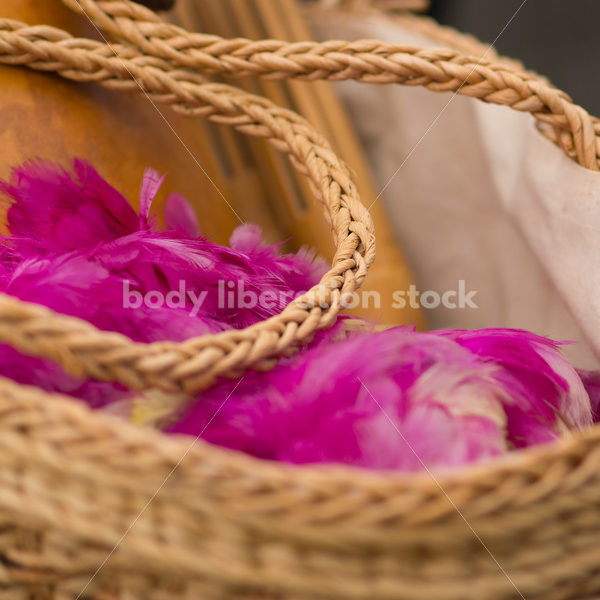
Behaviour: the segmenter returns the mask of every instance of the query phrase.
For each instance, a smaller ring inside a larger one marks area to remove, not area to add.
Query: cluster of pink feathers
[[[168,432],[198,435],[212,443],[268,459],[297,463],[338,462],[379,469],[413,470],[454,467],[553,439],[591,424],[598,409],[600,377],[593,373],[578,373],[562,358],[557,343],[524,331],[498,329],[420,333],[404,326],[376,333],[357,333],[338,341],[332,332],[321,332],[309,346],[293,358],[283,359],[271,373],[248,373],[239,381],[222,381],[187,404],[186,408],[170,416]],[[139,213],[87,163],[75,161],[72,175],[52,164],[32,162],[14,170],[11,182],[0,186],[9,203],[7,218],[9,234],[2,238],[0,261],[0,291],[84,319],[105,330],[118,331],[137,341],[181,340],[198,335],[251,325],[283,310],[287,299],[309,289],[321,276],[325,266],[308,252],[281,255],[279,246],[264,245],[257,227],[243,224],[233,234],[228,248],[202,238],[193,210],[181,196],[171,195],[164,209],[165,230],[160,232],[150,206],[163,180],[151,169],[143,177]],[[8,346],[0,346],[0,375],[83,400],[93,408],[126,405],[133,393],[119,385],[73,379],[49,361],[24,356]],[[205,298],[198,311],[187,297],[184,305],[126,307],[123,290],[166,293],[178,289],[183,280],[186,290]],[[281,300],[249,307],[224,307],[218,287],[231,282],[257,294],[270,289]]]

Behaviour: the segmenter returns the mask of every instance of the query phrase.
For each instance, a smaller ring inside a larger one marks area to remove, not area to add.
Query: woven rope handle
[[[413,86],[422,86],[437,92],[453,92],[530,113],[545,126],[543,132],[561,146],[568,156],[576,159],[581,166],[593,170],[600,170],[600,122],[571,100],[568,95],[531,74],[511,68],[504,62],[483,61],[448,48],[432,49],[388,44],[374,40],[310,42],[289,43],[275,40],[224,39],[219,36],[189,32],[174,25],[162,22],[152,11],[127,0],[62,0],[66,5],[79,12],[83,12],[103,29],[128,42],[148,55],[162,58],[174,65],[211,73],[266,76],[280,79],[289,78],[340,80],[352,80],[380,84],[397,83]]]
[[[205,83],[200,72],[332,80],[353,79],[365,82],[423,86],[435,91],[453,91],[531,113],[541,122],[551,126],[554,137],[568,154],[590,169],[598,170],[598,124],[581,107],[575,106],[567,95],[527,75],[498,64],[480,63],[456,51],[395,46],[375,41],[287,43],[270,39],[258,42],[242,39],[227,40],[214,35],[194,34],[160,20],[153,12],[128,0],[62,0],[69,7],[84,13],[102,28],[128,43],[107,45],[91,40],[83,40],[51,27],[32,27],[13,21],[0,21],[0,62],[54,72],[75,81],[94,81],[113,89],[140,91],[182,113],[204,116],[218,122],[230,124],[246,134],[269,138],[272,144],[289,155],[297,168],[306,175],[333,229],[337,247],[332,267],[313,290],[287,307],[282,314],[246,329],[191,339],[182,343],[137,344],[122,335],[99,331],[88,323],[0,295],[0,340],[28,354],[53,359],[74,375],[120,382],[134,389],[153,387],[195,393],[209,386],[217,376],[236,376],[250,367],[271,368],[276,356],[287,354],[310,339],[314,331],[332,324],[341,310],[340,294],[357,289],[374,257],[373,223],[360,201],[345,165],[336,157],[329,145],[301,116],[229,85]]]

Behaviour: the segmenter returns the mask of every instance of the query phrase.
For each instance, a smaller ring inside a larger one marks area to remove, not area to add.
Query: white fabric
[[[474,299],[479,308],[450,309],[442,307],[425,312],[430,328],[474,328],[499,326],[525,328],[556,339],[577,341],[565,351],[578,367],[598,367],[600,352],[600,272],[597,259],[600,255],[600,174],[581,168],[538,132],[531,116],[503,107],[488,105],[472,99],[397,85],[379,86],[345,82],[337,85],[348,105],[381,187],[398,170],[379,201],[384,202],[394,228],[412,266],[419,290],[456,290],[458,280],[465,280],[467,289],[478,291]],[[347,15],[332,20],[314,19],[313,27],[320,39],[348,39],[375,38],[390,42],[430,46],[438,45],[383,18]]]

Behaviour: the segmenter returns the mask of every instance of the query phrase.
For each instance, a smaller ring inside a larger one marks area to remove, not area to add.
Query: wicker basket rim
[[[115,456],[127,456],[127,448],[135,447],[142,455],[147,452],[174,465],[185,455],[190,471],[197,470],[198,479],[204,476],[207,464],[218,465],[222,472],[217,479],[225,486],[238,482],[241,477],[255,479],[257,487],[276,488],[284,484],[294,488],[301,488],[316,496],[326,497],[342,489],[359,489],[383,497],[400,499],[404,494],[414,495],[416,488],[424,498],[445,497],[456,489],[467,488],[488,492],[495,490],[505,481],[516,477],[520,483],[514,497],[522,496],[528,487],[534,488],[552,467],[552,463],[567,463],[576,466],[585,459],[589,449],[600,444],[600,424],[554,441],[457,468],[437,471],[402,472],[385,470],[375,471],[355,466],[339,464],[290,464],[256,458],[240,452],[220,447],[186,435],[168,435],[148,427],[141,427],[111,415],[95,411],[62,394],[48,394],[34,387],[18,384],[0,376],[0,396],[5,401],[7,396],[16,399],[10,409],[0,405],[0,412],[23,412],[25,421],[30,410],[45,416],[40,425],[47,429],[48,423],[71,427],[76,423],[81,425],[81,435],[86,441],[85,448],[76,447],[83,461],[89,463],[80,475],[94,478],[92,466],[104,462],[103,467],[110,471],[115,469]],[[112,453],[98,453],[94,444],[106,445],[108,437],[113,445]],[[197,482],[183,479],[178,484],[190,486],[190,492],[197,488]],[[140,475],[149,468],[143,458],[138,466]],[[39,438],[53,441],[54,436],[40,431]],[[20,397],[26,398],[26,402],[19,402]],[[132,477],[132,489],[136,482]]]

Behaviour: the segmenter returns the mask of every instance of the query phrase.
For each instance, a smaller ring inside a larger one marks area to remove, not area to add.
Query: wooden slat
[[[265,192],[264,178],[261,174],[257,159],[258,155],[252,148],[253,141],[229,127],[210,123],[202,119],[194,119],[193,126],[200,135],[204,147],[215,155],[223,185],[223,194],[243,221],[256,223],[262,227],[266,239],[272,243],[282,239],[280,224],[274,213],[268,196]],[[177,3],[175,8],[170,14],[170,20],[190,30],[201,31],[211,28],[222,27],[222,23],[215,23],[215,17],[219,17],[219,12],[213,11],[201,10],[199,5],[193,1],[185,0]],[[213,210],[226,210],[226,207],[213,203]],[[211,231],[202,231],[211,238]]]

